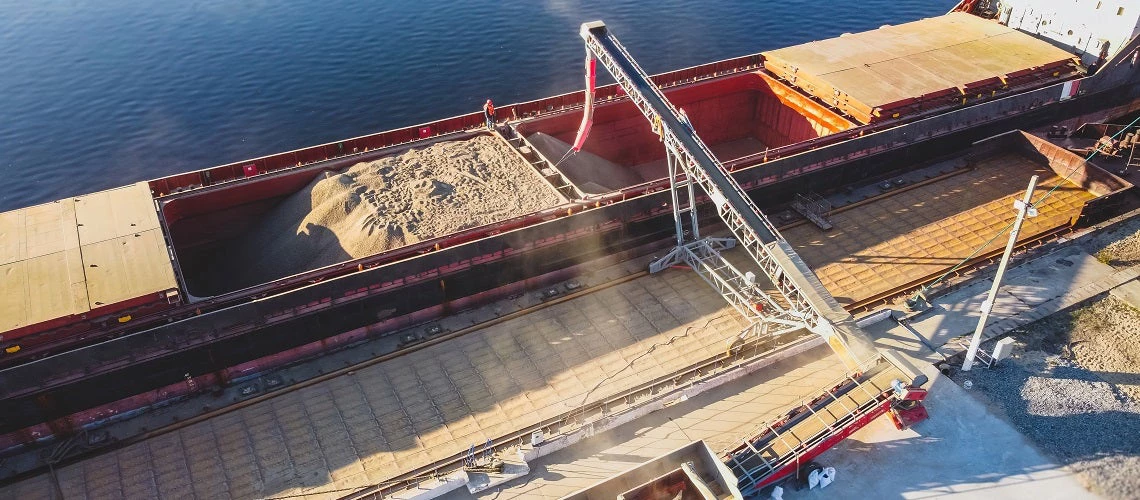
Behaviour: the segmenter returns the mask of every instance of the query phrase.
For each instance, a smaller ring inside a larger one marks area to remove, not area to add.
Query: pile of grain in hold
[[[594,154],[584,150],[568,155],[571,145],[545,133],[539,132],[526,137],[529,142],[552,162],[558,162],[557,168],[585,194],[598,194],[610,192],[643,182],[643,179],[630,169],[614,163]]]
[[[442,142],[394,156],[357,164],[340,173],[328,172],[320,174],[306,187],[286,199],[268,213],[261,224],[234,243],[230,262],[243,263],[227,279],[239,281],[235,286],[249,286],[347,260],[364,257],[424,240],[530,213],[558,205],[562,200],[529,166],[497,137],[482,135],[469,140]]]

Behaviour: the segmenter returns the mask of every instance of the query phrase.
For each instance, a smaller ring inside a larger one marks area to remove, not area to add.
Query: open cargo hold
[[[128,322],[132,314],[166,308],[180,300],[171,260],[147,183],[132,185],[7,212],[0,215],[0,338],[8,340],[73,323],[77,318],[94,319],[103,316],[110,322]]]
[[[1026,220],[1018,241],[1025,242],[1044,238],[1084,221],[1103,220],[1106,216],[1126,211],[1132,184],[1043,139],[1024,132],[1015,131],[978,142],[967,149],[931,164],[914,164],[913,171],[926,171],[926,179],[889,190],[871,203],[854,203],[829,213],[828,220],[834,227],[828,231],[804,222],[780,230],[837,301],[848,307],[870,304],[936,278],[946,271],[948,263],[982,261],[1002,252],[1006,239],[992,237],[1014,220],[1013,202],[1022,197],[1031,175],[1040,176],[1033,199],[1039,214]]]
[[[762,156],[766,149],[792,144],[850,129],[854,124],[763,73],[749,72],[701,83],[665,90],[667,97],[687,114],[698,133],[720,159],[725,162],[752,156]],[[585,194],[598,194],[666,177],[665,150],[651,126],[631,102],[625,100],[615,103],[602,103],[596,108],[592,131],[581,152],[560,161],[573,141],[581,114],[568,113],[528,120],[517,126],[517,131],[565,175],[567,179]]]
[[[446,178],[415,178],[437,187],[497,191],[499,200],[477,211],[472,199],[465,197],[466,219],[452,224],[421,224],[435,229],[405,239],[399,234],[390,246],[372,241],[387,237],[373,232],[367,244],[345,244],[344,232],[379,229],[363,223],[339,228],[342,222],[309,224],[321,218],[316,207],[327,199],[312,196],[334,180],[321,178],[328,169],[303,169],[233,185],[173,195],[162,206],[190,296],[205,297],[238,290],[302,272],[365,257],[410,243],[541,211],[567,201],[562,195],[506,143],[500,141],[497,155],[504,160],[496,169],[513,172],[494,186],[460,172]],[[853,124],[766,75],[751,72],[668,90],[669,98],[683,108],[717,154],[726,160],[762,155],[765,148],[795,143],[852,128]],[[595,128],[581,155],[560,163],[557,168],[584,194],[598,194],[665,177],[664,150],[649,125],[628,100],[600,105],[595,116]],[[563,113],[521,122],[518,132],[535,140],[532,144],[555,165],[568,148],[581,117],[576,113]],[[362,188],[367,197],[393,188],[388,180],[379,179],[379,184]],[[517,193],[542,193],[543,199],[517,205]],[[470,134],[447,142],[471,141],[492,136]],[[385,152],[379,158],[396,158],[397,152]],[[356,165],[385,160],[368,157]],[[298,207],[314,207],[312,212],[300,213]],[[337,207],[330,206],[323,213],[330,216]],[[355,224],[358,214],[344,214]],[[354,180],[344,187],[358,190]],[[590,164],[583,160],[597,154]]]
[[[738,480],[732,472],[708,446],[703,440],[698,440],[619,474],[607,478],[589,487],[563,497],[563,500],[609,500],[617,498],[628,500],[654,500],[662,498],[673,498],[707,500],[709,492],[717,499],[742,498],[737,485]]]
[[[950,14],[770,51],[763,53],[766,70],[863,123],[868,123],[901,116],[922,110],[963,104],[973,99],[986,98],[1010,88],[1039,85],[1073,77],[1078,74],[1073,55],[1033,36],[966,13],[956,12]]]
[[[335,171],[326,169],[307,170],[179,196],[165,203],[163,209],[190,295],[201,297],[233,291],[319,268],[355,260],[463,230],[541,211],[567,201],[498,136],[481,133],[411,148],[360,161],[347,168]]]

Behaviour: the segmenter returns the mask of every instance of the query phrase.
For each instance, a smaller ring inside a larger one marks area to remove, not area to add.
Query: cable
[[[331,493],[337,493],[349,491],[358,491],[368,487],[369,486],[360,486],[356,487],[322,490],[312,490],[302,493],[269,497],[261,497],[265,500],[281,500],[295,498],[306,497],[316,495],[323,495]]]
[[[912,296],[912,301],[918,298],[975,257],[979,253],[1012,228],[1015,222],[1010,222],[990,239],[976,249],[967,257],[963,259],[949,270],[933,281],[923,286]],[[1029,205],[1033,208],[1037,208],[1068,180],[1069,178],[1083,164],[1079,164],[1071,168],[1062,178],[1061,182],[1057,183],[1038,200]],[[1140,122],[1140,115],[1110,138],[1114,140],[1120,135]],[[1084,159],[1084,163],[1090,161],[1096,154],[1101,152],[1104,145],[1099,143]]]
[[[571,147],[552,167],[557,168],[560,164],[578,152]]]
[[[1060,182],[1051,189],[1040,199],[1031,205],[1035,208],[1041,204],[1046,199],[1055,191],[1060,188],[1061,184]],[[1126,131],[1131,128],[1137,123],[1140,122],[1140,115],[1137,118],[1110,137],[1113,140]],[[1085,158],[1085,162],[1090,161],[1100,150],[1104,146],[1098,143],[1097,147]],[[1064,181],[1068,181],[1069,176],[1077,170],[1080,165],[1078,165],[1069,170],[1063,178]]]

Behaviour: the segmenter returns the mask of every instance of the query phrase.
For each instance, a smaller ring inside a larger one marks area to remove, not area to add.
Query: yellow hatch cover
[[[177,289],[174,271],[148,185],[141,182],[132,185],[7,212],[0,213],[0,333],[59,318],[86,313],[90,310],[153,294],[157,301],[169,290]]]
[[[947,91],[970,88],[973,84],[1035,69],[1051,67],[1073,60],[1072,54],[1023,32],[966,13],[956,12],[945,15],[765,52],[765,68],[777,76],[865,123],[870,121],[876,108],[887,109]]]

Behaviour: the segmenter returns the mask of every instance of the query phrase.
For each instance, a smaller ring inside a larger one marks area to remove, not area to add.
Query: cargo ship
[[[674,228],[660,138],[616,85],[597,87],[592,134],[578,155],[566,155],[582,116],[585,94],[578,92],[498,107],[496,124],[488,130],[481,112],[185,173],[0,214],[4,270],[0,275],[0,449],[10,449],[95,425],[214,387],[236,383],[272,369],[575,275],[592,261],[650,253],[671,244]],[[1027,0],[992,9],[966,0],[946,15],[654,75],[669,100],[684,110],[696,131],[761,207],[778,206],[805,192],[824,192],[891,175],[998,133],[1049,126],[1071,128],[1140,111],[1138,9],[1119,9],[1120,22],[1072,31],[1064,23],[1081,23],[1041,8],[1046,2]],[[1070,224],[1089,224],[1112,212],[1114,200],[1091,199]],[[439,218],[467,203],[481,205],[466,218]]]

